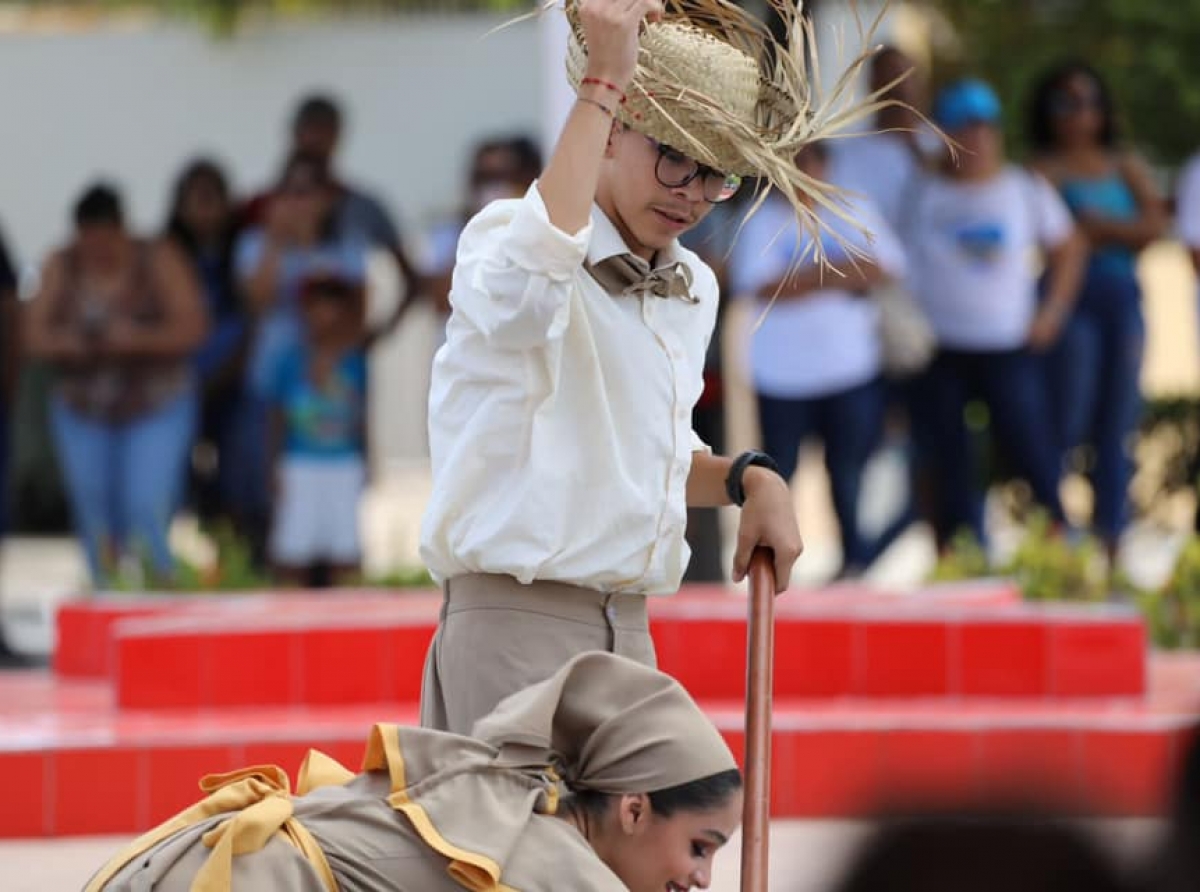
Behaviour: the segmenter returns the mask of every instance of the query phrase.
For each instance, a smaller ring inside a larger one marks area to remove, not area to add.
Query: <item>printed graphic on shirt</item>
[[[357,393],[352,382],[342,370],[335,370],[331,379],[318,386],[310,382],[308,386],[296,391],[288,408],[289,424],[297,435],[315,445],[326,448],[343,445],[356,440],[356,427],[359,416]]]
[[[362,425],[365,402],[365,368],[361,355],[354,353],[345,355],[325,380],[319,383],[313,381],[311,356],[307,350],[300,349],[291,353],[281,365],[275,385],[274,396],[284,415],[286,426],[286,450],[291,455],[326,456],[351,456],[362,452]]]
[[[978,267],[994,265],[1003,254],[1008,240],[1004,224],[999,221],[976,220],[958,223],[952,229],[950,235],[964,258]]]

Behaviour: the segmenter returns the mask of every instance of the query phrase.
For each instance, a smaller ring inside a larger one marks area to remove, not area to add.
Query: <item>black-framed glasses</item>
[[[650,137],[645,136],[658,153],[655,168],[656,180],[666,188],[679,188],[685,186],[697,178],[701,178],[703,197],[709,203],[721,203],[733,197],[741,187],[742,179],[739,175],[722,173],[693,159],[679,151]]]

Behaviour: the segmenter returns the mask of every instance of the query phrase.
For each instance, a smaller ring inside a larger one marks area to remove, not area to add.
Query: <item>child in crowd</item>
[[[269,394],[272,407],[272,453],[275,457],[275,495],[270,546],[271,559],[281,580],[296,585],[310,584],[317,569],[324,567],[332,584],[346,584],[358,574],[361,555],[358,510],[367,475],[367,363],[363,346],[362,319],[364,294],[362,282],[322,272],[305,279],[299,292],[304,338],[281,355],[274,369]]]

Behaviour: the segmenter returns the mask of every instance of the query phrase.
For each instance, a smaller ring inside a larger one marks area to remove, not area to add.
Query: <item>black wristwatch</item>
[[[743,482],[744,473],[748,467],[755,466],[766,468],[778,474],[780,469],[769,455],[760,451],[751,450],[742,453],[734,459],[726,479],[726,492],[733,503],[740,507],[744,505],[746,498]]]

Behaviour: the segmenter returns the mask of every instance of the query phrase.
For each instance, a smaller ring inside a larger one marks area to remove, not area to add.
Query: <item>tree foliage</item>
[[[1009,110],[1006,125],[1011,142],[1019,149],[1024,145],[1025,112],[1031,87],[1044,69],[1066,58],[1081,58],[1096,67],[1110,83],[1119,107],[1124,131],[1129,140],[1159,164],[1173,165],[1200,146],[1200,16],[1200,0],[919,0],[923,5],[945,17],[957,39],[934,41],[934,84],[966,72],[984,77],[996,87]]]

